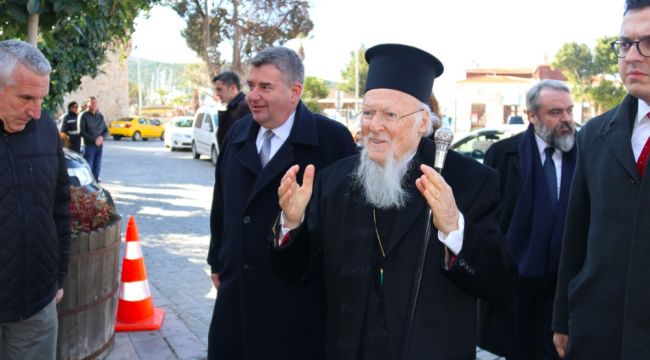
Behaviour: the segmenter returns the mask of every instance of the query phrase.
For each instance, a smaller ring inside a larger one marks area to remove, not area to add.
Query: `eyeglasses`
[[[362,110],[360,114],[361,120],[366,122],[370,122],[373,118],[377,117],[382,124],[389,125],[396,124],[399,120],[422,111],[425,109],[420,109],[401,116],[394,112],[378,112],[374,110]]]
[[[624,39],[615,41],[610,44],[612,49],[618,58],[625,58],[628,54],[633,45],[635,45],[639,54],[645,57],[650,57],[650,37],[634,41]]]

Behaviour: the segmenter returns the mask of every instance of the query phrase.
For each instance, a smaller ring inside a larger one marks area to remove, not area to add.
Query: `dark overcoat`
[[[215,306],[210,342],[211,358],[234,360],[243,352],[243,359],[294,359],[298,360],[322,358],[324,350],[324,296],[322,292],[322,282],[316,280],[300,285],[292,284],[280,279],[271,269],[267,235],[280,211],[277,192],[282,177],[291,165],[300,164],[301,170],[311,163],[319,170],[337,160],[355,153],[356,147],[348,130],[339,123],[310,112],[301,102],[297,107],[294,123],[289,137],[263,170],[261,166],[255,142],[260,127],[249,115],[235,123],[226,137],[223,150],[218,159],[211,217],[211,240],[208,260],[213,272],[219,273],[221,282]]]
[[[218,145],[221,149],[227,133],[234,123],[236,121],[251,113],[247,103],[245,94],[241,92],[227,104],[226,110],[218,112],[219,122],[216,135]]]
[[[498,171],[501,177],[499,192],[501,199],[498,214],[499,225],[503,233],[507,234],[522,191],[523,174],[526,169],[521,169],[520,146],[528,132],[525,131],[512,137],[499,141],[491,146],[486,153],[484,164]],[[497,302],[479,302],[479,346],[492,352],[505,356],[512,356],[518,335],[517,326],[517,306],[516,291],[512,295]],[[565,202],[569,194],[576,156],[572,152],[569,157],[563,157],[560,193],[560,201]],[[559,246],[549,253],[555,258],[550,262],[556,264],[559,251]],[[548,250],[544,249],[538,256],[545,257]],[[534,156],[538,156],[535,145]],[[560,213],[561,219],[564,213]],[[552,269],[553,274],[557,271]]]
[[[516,265],[506,246],[496,220],[498,176],[495,171],[452,151],[448,155],[443,176],[452,189],[459,209],[466,219],[462,249],[449,271],[444,269],[444,249],[434,228],[426,257],[426,266],[409,349],[409,359],[476,359],[476,297],[494,298],[510,290],[516,279]],[[327,359],[358,359],[368,296],[377,273],[371,263],[376,255],[376,238],[371,206],[366,203],[350,175],[358,165],[359,157],[355,156],[336,163],[318,175],[305,223],[292,233],[292,239],[288,246],[273,250],[274,269],[297,282],[308,274],[324,278],[327,296]],[[428,216],[428,206],[412,181],[405,185],[411,198],[395,219],[392,235],[385,248],[383,296],[385,300],[386,324],[391,359],[398,359],[406,320],[412,282]],[[423,138],[414,161],[432,166],[434,158],[434,144],[428,139]],[[422,175],[418,167],[413,178]]]
[[[637,171],[631,144],[631,136],[637,110],[638,99],[628,95],[619,106],[589,121],[577,134],[578,156],[570,198],[559,271],[553,323],[553,330],[569,335],[568,353],[569,359],[646,359],[650,358],[650,272],[650,174],[647,170],[642,181]]]

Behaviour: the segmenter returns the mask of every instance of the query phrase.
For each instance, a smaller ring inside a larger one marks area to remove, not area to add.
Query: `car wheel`
[[[161,141],[164,141],[164,133],[165,132],[161,133],[160,138]]]
[[[122,136],[120,135],[113,135],[113,139],[117,141],[121,140]]]
[[[172,146],[170,146],[170,151],[172,152],[176,151],[176,148]]]
[[[148,141],[148,138],[144,137],[143,136],[142,141]]]
[[[216,167],[218,155],[218,152],[215,146],[212,146],[211,155],[211,161],[212,165]]]
[[[132,137],[133,141],[141,141],[142,139],[141,133],[138,131],[136,131],[133,135]]]
[[[198,159],[200,158],[200,154],[197,151],[196,146],[194,142],[192,142],[192,146],[191,148],[192,152],[192,156],[194,159]]]

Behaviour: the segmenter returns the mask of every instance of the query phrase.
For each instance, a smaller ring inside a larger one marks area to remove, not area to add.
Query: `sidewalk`
[[[163,324],[159,331],[121,332],[116,333],[114,345],[105,360],[175,360],[179,359],[188,360],[202,360],[207,358],[207,348],[188,327],[179,314],[170,303],[155,287],[151,286],[151,291],[155,306],[165,310],[165,316]]]
[[[122,332],[116,333],[114,345],[105,360],[202,360],[207,359],[207,348],[189,328],[167,299],[161,295],[159,291],[152,286],[151,289],[155,306],[165,309],[165,318],[160,331]],[[502,358],[483,350],[477,348],[477,360],[498,360]]]

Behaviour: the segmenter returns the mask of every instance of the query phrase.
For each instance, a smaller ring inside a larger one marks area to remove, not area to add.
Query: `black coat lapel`
[[[612,152],[614,156],[628,173],[628,175],[637,180],[637,183],[640,179],[637,171],[631,146],[632,123],[635,119],[637,110],[637,99],[628,94],[612,118],[604,127],[599,140]]]
[[[241,163],[258,176],[249,196],[248,203],[253,199],[271,183],[283,175],[291,165],[297,163],[297,155],[295,147],[302,145],[318,146],[318,137],[316,120],[313,114],[300,101],[297,107],[293,125],[289,136],[277,152],[270,160],[266,167],[262,169],[255,142],[260,126],[255,123],[250,130],[244,147],[238,156]],[[301,169],[301,174],[305,169]]]

